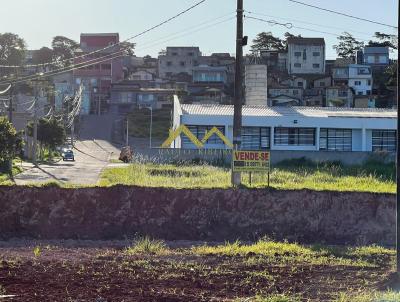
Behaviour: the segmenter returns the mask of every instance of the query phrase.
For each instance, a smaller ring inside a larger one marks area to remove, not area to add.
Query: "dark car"
[[[70,160],[74,161],[74,154],[72,150],[67,150],[62,153],[62,157],[63,161]]]

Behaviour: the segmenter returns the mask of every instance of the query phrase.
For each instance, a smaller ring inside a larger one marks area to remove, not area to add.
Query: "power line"
[[[41,74],[37,74],[16,79],[13,83],[19,83],[31,80],[38,78],[41,78],[45,76],[52,76],[75,70],[76,69],[82,68],[100,63],[105,61],[112,60],[116,58],[124,56],[124,54],[115,57],[111,57],[104,60],[99,61],[99,60],[110,56],[114,56],[116,54],[121,53],[126,49],[124,49],[117,52],[108,54],[104,56],[66,67],[47,72]],[[140,50],[147,49],[157,45],[185,36],[192,33],[212,27],[231,20],[236,17],[230,17],[230,18],[208,25],[192,31],[187,32],[187,30],[181,31],[186,34],[177,36],[167,40],[163,40],[160,42],[154,43],[146,47],[137,49]],[[220,19],[225,16],[230,15],[231,13],[213,19],[209,21],[200,23],[200,24],[190,28],[195,28],[202,24],[206,24],[212,21]],[[172,34],[175,35],[179,33],[179,32]]]
[[[59,64],[61,62],[65,62],[73,60],[80,58],[103,51],[107,49],[113,48],[116,46],[129,41],[133,39],[143,35],[157,28],[162,26],[167,23],[168,23],[186,13],[207,1],[208,0],[201,0],[188,8],[169,18],[164,21],[161,22],[156,25],[122,41],[116,43],[105,47],[76,57],[55,62],[51,62],[33,65],[21,66],[0,65],[1,68],[11,68],[34,67],[43,67],[49,65]]]
[[[289,28],[294,28],[304,30],[320,33],[331,35],[338,37],[342,35],[341,34],[329,32],[317,30],[309,28],[301,27],[294,25],[291,23],[289,23],[293,25]],[[274,25],[275,20],[266,20],[264,19],[247,16],[246,18],[253,19],[267,23]],[[357,39],[361,41],[368,42],[369,40],[358,38],[356,37]],[[284,24],[279,23],[275,23],[275,24],[284,25]]]
[[[122,52],[123,51],[119,51],[115,53],[111,53],[101,57],[90,60],[70,66],[43,73],[37,74],[32,75],[20,78],[17,78],[13,80],[8,80],[4,82],[0,82],[0,84],[12,82],[13,84],[18,83],[20,83],[45,77],[57,75],[77,69],[86,67],[100,63],[112,60],[126,55],[123,53],[117,56],[113,56],[115,55]],[[89,62],[93,62],[94,63],[89,63]]]
[[[259,18],[248,16],[244,16],[247,18],[256,20],[264,22],[270,24],[271,26],[276,25],[280,25],[286,27],[288,29],[294,28],[292,23],[280,23],[274,20],[267,20]]]
[[[344,13],[336,11],[309,4],[294,0],[288,0],[291,2],[299,4],[310,7],[324,11],[340,15],[355,19],[367,22],[384,26],[392,28],[397,29],[398,27],[391,25],[363,18],[362,18]]]
[[[255,15],[263,16],[285,20],[292,21],[305,24],[312,25],[319,27],[331,28],[332,29],[341,30],[349,32],[353,32],[359,34],[370,36],[372,35],[369,33],[352,30],[349,30],[349,29],[332,26],[308,22],[302,20],[290,18],[280,17],[266,14],[262,13],[258,13],[250,11],[245,10],[245,12]]]

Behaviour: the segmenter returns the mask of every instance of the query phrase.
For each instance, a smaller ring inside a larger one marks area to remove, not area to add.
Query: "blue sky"
[[[119,32],[122,40],[130,37],[173,15],[177,12],[193,4],[196,0],[62,0],[1,0],[0,32],[14,32],[24,38],[31,50],[49,45],[53,36],[62,35],[78,40],[80,32]],[[185,15],[164,26],[133,41],[137,43],[137,55],[149,54],[155,56],[159,51],[167,46],[199,46],[203,53],[222,52],[235,53],[235,19],[228,19],[234,16],[237,0],[207,0],[204,4]],[[369,40],[375,31],[379,31],[394,34],[396,30],[382,26],[355,20],[295,4],[287,0],[244,0],[245,10],[264,15],[247,14],[247,15],[280,22],[290,22],[296,26],[337,34],[347,30],[360,39]],[[304,2],[393,25],[397,25],[397,0],[301,0]],[[260,31],[272,31],[274,35],[281,36],[287,31],[307,37],[324,37],[327,45],[327,58],[335,58],[335,52],[331,47],[337,41],[334,35],[294,28],[290,30],[278,25],[273,26],[256,20],[245,19],[244,33],[249,36],[250,42]]]

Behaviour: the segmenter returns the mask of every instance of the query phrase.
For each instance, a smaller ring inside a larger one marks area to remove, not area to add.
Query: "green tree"
[[[53,60],[54,60],[60,63],[58,64],[63,67],[68,66],[72,63],[69,59],[73,58],[74,54],[74,52],[78,49],[79,45],[76,41],[73,40],[63,36],[57,36],[52,39],[53,56]]]
[[[22,144],[21,133],[18,133],[11,123],[4,117],[0,117],[0,166],[9,168],[8,164],[22,148]]]
[[[301,37],[301,35],[297,35],[297,36],[288,32],[285,32],[284,37],[284,39],[282,41],[283,44],[285,49],[286,49],[288,45],[287,40],[290,38],[297,37]]]
[[[43,47],[39,50],[34,52],[33,55],[32,60],[34,64],[41,64],[45,63],[50,62],[53,60],[53,50],[47,47]]]
[[[66,136],[64,127],[61,123],[54,119],[47,120],[43,118],[38,121],[37,134],[38,141],[40,142],[41,149],[46,148],[50,151],[50,155],[54,151],[56,147],[61,145],[65,142]],[[34,123],[30,122],[27,127],[29,136],[33,136],[33,124]]]
[[[251,47],[251,51],[254,52],[261,50],[284,50],[285,48],[283,41],[278,37],[273,36],[271,32],[262,32],[257,35],[255,39],[253,39],[253,44]]]
[[[375,46],[380,47],[378,46],[384,47],[388,47],[392,49],[398,49],[398,37],[395,35],[387,34],[379,32],[375,32],[374,37],[378,41],[369,41],[368,46]]]
[[[121,42],[120,45],[121,50],[124,49],[126,54],[129,56],[133,56],[134,54],[134,49],[136,44],[134,43],[129,42],[125,41],[126,42]]]
[[[0,32],[0,64],[3,65],[18,65],[18,66],[22,65],[25,57],[26,45],[25,41],[17,35],[12,33],[7,33],[1,34]]]
[[[342,58],[349,58],[353,56],[355,56],[356,51],[360,50],[364,45],[364,43],[360,41],[357,41],[350,33],[346,32],[345,31],[342,35],[337,38],[339,40],[339,44],[337,45],[332,46],[334,47],[332,48],[336,50],[338,56]]]

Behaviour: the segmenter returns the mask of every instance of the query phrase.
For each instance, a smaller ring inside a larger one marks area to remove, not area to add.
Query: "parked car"
[[[125,163],[129,163],[132,159],[133,155],[133,151],[131,147],[130,146],[126,146],[122,148],[120,153],[119,160],[123,161]]]
[[[65,150],[67,151],[63,151],[62,156],[63,161],[70,160],[74,161],[74,154],[72,150]]]

